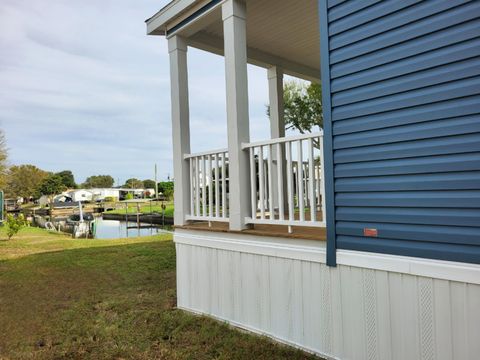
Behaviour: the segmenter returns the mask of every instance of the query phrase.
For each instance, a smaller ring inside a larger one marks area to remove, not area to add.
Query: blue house
[[[170,57],[175,195],[178,307],[224,320],[231,324],[332,359],[479,359],[480,347],[480,1],[450,0],[301,0],[174,0],[147,21],[147,34],[167,37]],[[224,56],[227,110],[228,148],[199,153],[190,152],[187,54],[189,46]],[[320,132],[286,138],[283,114],[283,74],[322,84],[324,129]],[[258,142],[250,141],[247,63],[268,69],[271,138]]]

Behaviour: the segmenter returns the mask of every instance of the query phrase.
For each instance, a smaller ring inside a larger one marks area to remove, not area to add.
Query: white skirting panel
[[[331,358],[360,360],[365,359],[387,360],[438,359],[480,359],[480,267],[475,265],[360,253],[357,260],[354,252],[339,253],[338,260],[345,262],[334,268],[325,266],[325,250],[322,242],[270,238],[257,236],[184,230],[177,230],[174,237],[177,251],[178,306],[184,309],[210,315],[247,329]],[[351,265],[365,263],[369,266]],[[380,269],[374,269],[377,261]],[[438,278],[431,277],[438,272]]]

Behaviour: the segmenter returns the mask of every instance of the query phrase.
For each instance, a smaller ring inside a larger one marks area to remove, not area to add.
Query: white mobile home
[[[349,0],[174,0],[147,21],[147,33],[167,37],[170,60],[174,169],[178,307],[222,319],[234,325],[262,334],[333,359],[479,359],[480,343],[480,2],[455,0],[407,1]],[[225,56],[227,148],[191,154],[190,145],[187,57],[189,46]],[[323,132],[286,138],[283,114],[283,74],[322,83]],[[247,62],[266,68],[269,91],[271,138],[256,142],[250,140]],[[320,157],[320,175],[315,175],[315,160]]]
[[[67,193],[73,202],[85,201],[89,201],[88,202],[93,200],[93,194],[90,190],[82,189],[77,189],[69,191]]]
[[[93,193],[93,197],[94,201],[103,201],[107,198],[110,198],[115,200],[119,200],[120,196],[120,189],[112,188],[94,188],[92,189],[88,189]]]

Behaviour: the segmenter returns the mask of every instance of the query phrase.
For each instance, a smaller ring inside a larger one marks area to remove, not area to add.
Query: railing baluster
[[[293,176],[292,159],[291,144],[290,142],[286,142],[286,148],[287,170],[287,188],[288,206],[289,220],[292,221],[294,220],[294,201]]]
[[[308,170],[309,178],[309,183],[310,217],[310,221],[315,222],[316,220],[316,215],[315,192],[315,186],[314,155],[314,151],[313,140],[311,137],[308,141],[308,148],[309,152],[308,157],[309,162],[308,164],[309,172]]]
[[[304,193],[303,172],[303,158],[302,143],[302,139],[297,142],[298,146],[298,154],[297,152],[298,158],[299,182],[298,187],[299,195],[298,193],[299,205],[299,215],[300,221],[304,221],[305,217],[304,216]]]
[[[222,217],[225,218],[227,217],[227,209],[226,188],[226,153],[222,153],[222,168],[221,172],[222,180]]]
[[[302,176],[303,174],[304,192],[304,202],[305,206],[308,206],[309,202],[308,182],[308,163],[302,163],[302,167],[303,171]]]
[[[193,215],[194,213],[194,180],[193,163],[193,159],[191,158],[189,159],[190,177],[190,214]],[[157,199],[158,198],[158,194],[156,194]]]
[[[283,187],[284,187],[283,182],[283,164],[282,149],[282,145],[279,143],[277,143],[277,170],[278,192],[278,196],[279,216],[279,220],[284,220],[284,208]]]
[[[213,202],[212,175],[212,155],[208,155],[207,159],[208,164],[207,169],[208,167],[208,184],[207,182],[208,188],[208,212],[210,217],[213,217]]]
[[[196,189],[195,191],[196,199],[195,197],[196,205],[195,213],[196,217],[201,215],[200,210],[200,184],[199,180],[200,174],[199,161],[199,157],[195,157],[195,185]]]
[[[217,153],[216,155],[215,153],[215,198],[214,196],[215,204],[215,215],[216,217],[220,217],[220,212],[219,193],[219,155],[221,155]]]
[[[250,185],[251,191],[251,217],[255,219],[256,218],[257,208],[257,199],[256,178],[255,159],[255,154],[254,147],[250,147],[249,149],[250,161],[250,177],[251,187]]]
[[[295,187],[294,191],[296,199],[295,206],[298,207],[299,205],[299,190],[298,192],[299,186],[299,173],[298,161],[294,161],[293,164],[294,164],[295,178]],[[292,146],[293,148],[293,144],[292,142]]]
[[[206,185],[206,161],[205,156],[202,156],[202,210],[203,216],[207,216],[207,213],[206,200],[207,195],[206,190],[207,192]]]
[[[265,200],[264,193],[265,184],[264,169],[263,150],[263,146],[259,146],[259,181],[260,187],[259,191],[260,211],[260,218],[263,219],[265,218],[265,207],[264,198]]]
[[[320,164],[320,158],[321,154],[320,154],[318,163],[316,166],[316,182],[317,200],[317,205],[320,209],[321,207],[321,183],[320,174],[321,169]]]
[[[267,159],[265,159],[263,163],[264,163],[264,186],[265,212],[269,211],[268,206],[269,193],[268,178],[268,166]]]
[[[268,168],[268,207],[270,214],[269,218],[271,219],[275,219],[275,211],[273,203],[273,185],[272,170],[273,166],[272,161],[272,145],[268,145],[267,170]]]

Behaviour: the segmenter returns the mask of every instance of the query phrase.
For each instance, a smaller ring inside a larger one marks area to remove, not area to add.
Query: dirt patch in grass
[[[297,350],[274,343],[268,339],[234,330],[225,324],[206,317],[195,316],[175,308],[176,301],[175,282],[175,248],[171,240],[159,237],[152,237],[141,240],[99,240],[93,245],[87,240],[76,240],[33,232],[29,235],[25,232],[23,238],[15,240],[22,249],[21,255],[10,256],[16,244],[0,247],[0,282],[0,359],[314,359],[314,357]],[[4,256],[7,248],[10,255]]]

